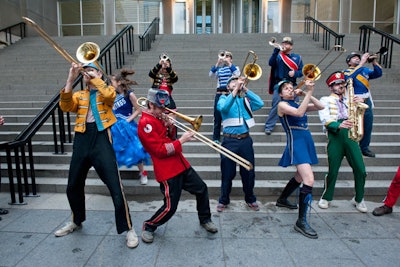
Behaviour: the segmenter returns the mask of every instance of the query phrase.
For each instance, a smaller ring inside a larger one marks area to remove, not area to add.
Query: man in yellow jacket
[[[133,228],[128,206],[125,198],[111,139],[110,126],[117,121],[113,114],[112,109],[116,93],[114,88],[106,84],[102,79],[102,74],[97,65],[92,63],[84,65],[72,63],[66,85],[60,92],[60,108],[65,112],[72,112],[76,113],[75,133],[72,156],[70,165],[67,189],[67,196],[72,212],[72,221],[68,223],[54,233],[56,237],[64,236],[82,227],[82,222],[86,220],[85,205],[85,197],[84,188],[87,175],[90,168],[94,167],[100,178],[106,185],[109,190],[114,204],[115,210],[116,226],[118,234],[127,231],[127,246],[134,249],[138,244],[138,238]],[[86,89],[73,93],[72,91],[74,82],[82,70],[83,78],[86,84]]]

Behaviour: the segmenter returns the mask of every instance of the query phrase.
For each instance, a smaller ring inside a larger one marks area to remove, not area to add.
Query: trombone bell
[[[260,66],[258,64],[254,63],[247,63],[243,69],[243,73],[246,74],[248,79],[251,80],[258,80],[262,75],[262,70]]]
[[[307,78],[304,79],[309,80],[318,80],[320,77],[321,72],[319,68],[316,65],[312,64],[307,64],[303,67],[302,71],[303,75]]]
[[[100,50],[99,46],[95,43],[91,42],[85,42],[79,46],[76,52],[76,56],[79,62],[86,64],[89,63],[96,61],[100,54]]]

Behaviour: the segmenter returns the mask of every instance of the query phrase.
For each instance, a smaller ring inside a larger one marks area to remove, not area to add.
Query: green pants
[[[367,175],[362,154],[358,143],[348,138],[348,129],[341,129],[336,133],[328,132],[328,140],[327,151],[329,167],[329,171],[325,178],[325,186],[322,198],[329,201],[333,200],[334,190],[340,166],[344,157],[346,158],[353,171],[355,186],[355,199],[357,202],[361,202],[364,196],[365,179]]]

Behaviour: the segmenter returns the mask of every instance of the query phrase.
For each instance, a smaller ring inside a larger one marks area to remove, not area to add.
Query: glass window
[[[78,1],[72,1],[64,2],[64,1],[59,3],[60,15],[60,20],[62,24],[80,24],[80,2]]]
[[[84,24],[87,23],[104,23],[104,13],[103,0],[84,0],[86,1],[82,1],[82,20]]]
[[[353,21],[370,21],[373,19],[374,5],[374,0],[352,0],[351,19]]]
[[[305,16],[311,15],[310,14],[310,0],[293,0],[292,2],[291,19],[294,20],[299,20],[304,21]]]

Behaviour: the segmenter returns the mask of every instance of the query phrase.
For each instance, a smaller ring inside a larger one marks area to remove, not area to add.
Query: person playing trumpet
[[[256,94],[247,88],[245,84],[246,78],[242,77],[231,77],[227,82],[227,87],[231,94],[221,96],[217,104],[217,109],[221,112],[223,129],[223,137],[222,146],[247,160],[254,166],[254,156],[253,141],[249,133],[250,128],[256,124],[253,117],[253,112],[262,108],[264,104],[263,100]],[[232,187],[232,182],[236,175],[236,163],[231,159],[221,154],[221,193],[217,207],[217,212],[222,212],[230,202],[230,195]],[[248,170],[240,165],[240,171],[245,201],[249,208],[255,211],[259,211],[259,206],[254,192],[255,178],[255,173],[254,169]]]
[[[291,37],[284,37],[281,44],[274,44],[275,48],[270,58],[268,63],[271,68],[269,84],[269,93],[273,95],[272,98],[272,106],[267,119],[265,123],[265,134],[270,135],[274,128],[278,119],[277,108],[280,98],[278,92],[278,88],[276,85],[281,81],[286,80],[291,82],[295,88],[296,84],[297,86],[296,79],[303,76],[302,70],[303,68],[303,64],[301,56],[292,52],[294,43]]]
[[[217,108],[217,104],[219,99],[221,95],[225,95],[229,94],[227,87],[227,82],[231,76],[240,76],[240,71],[238,67],[233,64],[233,58],[231,52],[223,50],[219,52],[217,62],[211,68],[209,72],[209,77],[217,78],[217,87],[214,102],[214,119],[213,134],[212,138],[215,142],[220,143],[221,129],[221,124],[222,120],[221,115]]]
[[[176,72],[172,69],[172,65],[171,60],[166,53],[162,53],[159,57],[159,62],[150,70],[148,75],[152,80],[152,88],[164,90],[168,92],[169,96],[169,104],[168,108],[175,110],[177,109],[175,102],[172,96],[173,88],[173,84],[178,81],[178,77]]]
[[[369,80],[378,78],[382,76],[382,68],[376,60],[376,55],[370,55],[369,53],[365,53],[362,55],[353,52],[346,57],[346,61],[348,68],[344,70],[344,74],[347,81],[351,77],[353,80],[354,92],[355,96],[358,96],[364,99],[364,103],[370,107],[364,112],[364,119],[363,123],[364,127],[364,133],[363,137],[360,141],[359,144],[363,155],[369,157],[375,157],[375,153],[370,150],[369,146],[370,144],[373,126],[373,109],[374,105],[372,99],[370,87]],[[372,61],[373,69],[363,66],[368,60]]]
[[[196,196],[198,216],[201,226],[211,233],[215,233],[219,231],[211,219],[211,214],[209,202],[208,188],[206,184],[192,167],[182,153],[182,145],[187,142],[192,140],[196,131],[185,131],[179,139],[169,133],[168,128],[172,126],[171,119],[165,113],[165,108],[169,103],[169,99],[168,92],[151,88],[148,92],[147,99],[147,109],[142,110],[142,115],[138,124],[138,135],[146,151],[150,154],[153,164],[155,177],[160,186],[160,190],[164,197],[164,203],[155,213],[152,217],[143,223],[142,240],[147,243],[152,243],[154,239],[154,233],[158,227],[169,221],[176,211],[182,191],[185,190]]]

